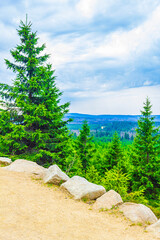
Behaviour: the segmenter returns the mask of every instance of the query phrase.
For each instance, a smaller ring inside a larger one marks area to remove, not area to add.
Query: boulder
[[[63,188],[67,190],[74,198],[78,200],[79,199],[86,198],[89,200],[91,200],[96,199],[102,195],[106,192],[105,188],[102,186],[98,185],[88,182],[85,178],[78,176],[74,176],[66,182],[61,185],[61,188]]]
[[[52,183],[58,185],[61,183],[65,182],[70,179],[69,178],[63,171],[62,173],[61,169],[56,165],[53,165],[49,167],[46,172],[43,179],[44,183]]]
[[[22,159],[17,159],[16,161],[12,162],[13,163],[8,166],[3,168],[10,171],[21,172],[23,172],[33,174],[38,176],[36,177],[43,178],[44,175],[46,171],[46,169],[34,162]]]
[[[126,218],[130,219],[132,222],[137,223],[155,223],[157,221],[157,217],[155,215],[151,210],[151,209],[142,204],[139,204],[127,202],[127,203],[122,204],[119,208],[121,212],[122,211]]]
[[[4,157],[0,157],[0,164],[6,165],[10,165],[12,163],[11,159]]]
[[[146,228],[146,231],[154,233],[156,236],[160,238],[160,220],[158,220],[158,221],[151,225]]]
[[[113,190],[111,190],[107,192],[100,197],[96,199],[96,201],[93,206],[94,209],[110,209],[114,206],[118,204],[123,202],[122,198],[121,198],[120,194],[119,194]]]

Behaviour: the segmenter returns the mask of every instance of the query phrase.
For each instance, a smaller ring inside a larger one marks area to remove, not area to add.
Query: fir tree
[[[91,157],[93,156],[93,152],[95,151],[91,143],[92,137],[90,137],[90,129],[88,125],[87,121],[84,121],[82,126],[82,130],[81,128],[80,133],[76,140],[76,148],[78,157],[80,160],[82,164],[83,170],[86,174],[86,171],[89,165]]]
[[[20,38],[20,44],[10,51],[14,61],[13,63],[6,59],[5,60],[7,67],[16,73],[16,78],[13,82],[12,86],[5,84],[0,84],[0,95],[3,100],[3,102],[7,108],[6,112],[10,115],[10,122],[12,126],[8,132],[1,138],[1,143],[3,146],[7,146],[9,153],[21,153],[25,151],[34,151],[38,154],[37,157],[43,165],[47,161],[52,162],[53,159],[63,159],[67,153],[68,132],[67,125],[67,121],[63,120],[64,116],[68,111],[69,103],[60,104],[60,97],[62,94],[56,86],[55,81],[54,71],[51,64],[47,63],[49,56],[48,54],[43,54],[45,47],[45,43],[39,47],[37,33],[31,31],[32,24],[26,20],[26,23],[21,21],[18,31],[18,34]],[[4,112],[1,111],[1,118],[3,119]],[[2,124],[0,127],[2,130]]]
[[[97,184],[100,184],[100,178],[99,174],[97,170],[94,166],[95,165],[91,165],[87,170],[86,175],[85,173],[85,178],[90,182]]]
[[[121,165],[120,163],[122,162],[123,154],[123,152],[120,139],[117,132],[115,132],[112,138],[111,143],[108,144],[108,147],[105,155],[104,162],[103,167],[104,165],[104,173],[107,169],[109,170],[113,168],[113,167],[119,165],[117,164]]]
[[[150,114],[153,114],[151,110],[152,106],[147,96],[146,102],[144,104],[144,108],[141,112],[142,115],[138,121],[138,127],[136,130],[136,136],[134,140],[134,156],[132,159],[134,169],[132,177],[133,187],[134,190],[138,190],[138,188],[145,188],[145,193],[148,197],[152,198],[155,194],[159,192],[160,183],[159,179],[160,171],[160,161],[158,157],[160,144],[159,139],[159,135],[158,133],[159,129],[155,127],[154,117]]]

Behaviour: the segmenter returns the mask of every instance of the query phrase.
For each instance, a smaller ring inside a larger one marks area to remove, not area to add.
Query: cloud
[[[94,92],[85,97],[83,95],[83,99],[79,98],[76,99],[76,101],[71,101],[70,112],[76,112],[90,114],[118,114],[123,115],[128,114],[140,114],[140,110],[144,109],[143,108],[143,101],[144,103],[147,96],[151,99],[150,100],[152,105],[153,105],[152,110],[155,115],[160,113],[160,105],[159,107],[160,97],[159,93],[160,91],[160,85],[158,85],[158,86],[134,88],[117,91],[107,92],[100,95],[99,96]],[[84,110],[84,106],[85,104],[85,108]]]
[[[151,50],[155,49],[155,43],[157,46],[157,42],[159,42],[160,38],[160,33],[159,29],[160,21],[160,6],[155,9],[155,11],[148,18],[147,20],[137,27],[132,29],[128,31],[124,30],[119,30],[105,36],[104,40],[91,51],[91,56],[93,57],[97,56],[98,57],[105,57],[114,58],[116,61],[116,63],[121,63],[121,64],[127,61],[134,61],[136,57],[137,58],[138,58],[143,54],[145,54]]]
[[[16,40],[18,40],[16,32],[14,28],[10,26],[7,26],[7,29],[6,26],[3,22],[0,21],[0,28],[2,33],[3,33],[0,39],[0,50],[3,51],[7,49],[12,46],[12,44],[16,42]]]
[[[105,8],[104,9],[104,5],[106,5],[104,0],[81,0],[77,3],[76,7],[77,11],[83,16],[81,17],[84,17],[88,19],[92,19],[94,16],[100,12],[102,13],[103,12]],[[107,4],[109,3],[109,5],[111,4],[109,0]]]
[[[33,31],[38,31],[38,36],[41,43],[46,43],[47,48],[46,52],[51,54],[50,62],[56,70],[57,81],[57,85],[64,93],[64,98],[72,102],[71,108],[76,111],[76,108],[85,111],[93,111],[93,105],[95,111],[103,110],[108,112],[112,112],[111,106],[116,110],[116,103],[118,103],[117,111],[120,109],[125,112],[125,105],[129,112],[131,108],[135,112],[134,108],[127,107],[128,102],[126,98],[134,100],[137,92],[144,98],[143,91],[146,89],[151,89],[156,92],[155,86],[159,86],[160,80],[160,51],[159,47],[160,43],[160,33],[159,29],[160,21],[160,5],[159,0],[114,0],[35,0],[20,0],[1,1],[1,9],[0,24],[2,35],[0,42],[0,51],[1,55],[0,64],[0,80],[8,82],[13,78],[13,74],[7,70],[3,58],[10,58],[9,51],[11,48],[15,47],[19,40],[16,32],[20,19],[25,20],[26,13],[28,13],[28,17],[33,23]],[[125,95],[127,90],[133,96]],[[117,94],[122,101],[118,101]],[[120,93],[124,94],[125,100],[123,98]],[[103,101],[106,107],[102,106]],[[84,102],[87,98],[87,104]]]
[[[147,20],[140,25],[128,31],[124,30],[118,30],[108,34],[103,31],[99,36],[96,32],[86,33],[80,35],[77,33],[67,33],[61,36],[56,37],[55,39],[48,35],[48,37],[44,38],[46,42],[50,45],[50,50],[55,48],[55,53],[58,60],[59,65],[72,61],[89,61],[92,59],[100,59],[104,58],[109,59],[108,64],[124,64],[129,61],[134,61],[142,55],[149,53],[154,50],[159,42],[160,38],[160,32],[158,29],[160,22],[160,7],[159,5],[148,18]],[[89,6],[86,4],[90,4],[89,0],[84,2],[82,0],[78,3],[85,6]],[[98,1],[93,1],[93,7],[97,2]],[[67,58],[64,56],[67,50]]]

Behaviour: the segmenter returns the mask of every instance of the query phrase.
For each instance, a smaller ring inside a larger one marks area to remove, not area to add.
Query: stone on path
[[[118,204],[123,202],[122,198],[121,198],[120,194],[119,194],[113,190],[110,190],[100,197],[96,199],[96,201],[93,206],[94,209],[110,209],[114,206]]]
[[[158,221],[151,225],[146,228],[147,231],[150,232],[154,233],[156,236],[157,237],[159,237],[160,239],[160,220],[158,220]]]
[[[10,159],[6,157],[0,157],[0,164],[9,165],[12,163],[11,159]]]
[[[53,165],[49,167],[46,172],[43,179],[44,183],[52,183],[57,185],[61,183],[65,182],[70,179],[69,178],[63,171],[62,173],[61,169],[56,165]]]
[[[88,182],[85,178],[78,176],[74,176],[66,182],[61,185],[61,187],[67,190],[74,198],[78,200],[79,199],[86,198],[89,200],[91,200],[96,199],[102,195],[106,192],[105,188],[102,186],[98,185]]]
[[[43,167],[34,162],[27,160],[21,159],[17,159],[8,166],[3,168],[10,171],[21,172],[23,172],[33,174],[38,176],[36,177],[43,178],[44,175],[46,171],[47,170]]]
[[[130,219],[132,222],[137,223],[154,223],[158,220],[154,213],[151,210],[151,209],[142,204],[139,204],[127,202],[127,203],[122,204],[119,208],[120,211],[122,211],[126,218]]]

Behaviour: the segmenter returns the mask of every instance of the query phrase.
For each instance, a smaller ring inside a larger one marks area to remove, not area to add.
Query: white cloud
[[[91,34],[78,35],[76,34],[67,34],[60,36],[52,38],[49,34],[40,34],[40,42],[42,43],[46,42],[46,51],[50,53],[51,53],[51,60],[54,64],[55,67],[59,66],[60,67],[72,62],[74,64],[77,62],[83,62],[90,59],[90,58],[89,54],[94,45],[94,41],[93,37],[95,37]]]
[[[103,13],[105,8],[106,11],[106,5],[110,5],[111,3],[111,1],[107,1],[107,2],[103,0],[81,0],[77,3],[76,7],[77,11],[84,17],[90,19],[92,19],[96,14],[100,12]]]
[[[7,26],[2,22],[0,20],[0,27],[2,35],[1,36],[0,41],[1,49],[4,49],[4,46],[6,49],[6,44],[8,47],[8,43],[11,47],[11,44],[16,42],[17,38],[16,30],[11,26],[10,26],[5,27]]]
[[[147,96],[150,98],[151,103],[153,107],[152,108],[153,114],[157,115],[160,114],[160,104],[159,106],[160,98],[160,85],[158,85],[158,86],[134,88],[111,92],[102,93],[100,92],[95,93],[97,92],[88,93],[84,99],[80,98],[74,99],[76,100],[72,102],[71,101],[70,112],[75,112],[93,114],[127,114],[140,114],[140,110],[144,109],[143,108],[143,101],[144,103]]]
[[[147,16],[152,10],[158,6],[159,2],[158,0],[140,0],[142,1],[136,0],[113,0],[85,0],[80,0],[78,1],[74,1],[77,2],[76,7],[77,13],[78,11],[81,15],[81,16],[87,19],[91,19],[98,15],[104,16],[109,18],[110,19],[115,18],[119,18],[121,19],[127,16],[136,16],[136,14],[139,16]]]
[[[5,75],[5,66],[2,58],[8,58],[9,50],[17,45],[18,37],[16,32],[20,19],[25,20],[25,14],[28,13],[28,17],[33,23],[33,29],[38,30],[38,35],[41,43],[46,43],[47,47],[46,51],[51,54],[50,62],[59,74],[61,78],[58,84],[66,93],[67,98],[73,99],[70,110],[91,113],[134,113],[138,114],[139,107],[144,100],[146,95],[152,96],[153,104],[158,108],[154,110],[159,112],[159,96],[157,90],[160,86],[154,87],[149,87],[153,82],[155,77],[156,83],[159,81],[157,75],[160,61],[157,50],[160,42],[160,4],[159,0],[102,0],[22,0],[1,8],[0,26],[2,34],[0,41],[3,52],[1,51],[0,69],[2,82],[9,80],[10,74],[8,70]],[[145,88],[138,88],[123,90],[117,92],[118,87],[131,86],[139,86],[145,85]],[[147,72],[147,67],[151,67],[152,63],[157,72]],[[116,92],[109,92],[112,88]],[[143,63],[144,70],[141,68]]]
[[[150,15],[146,21],[137,27],[131,30],[127,31],[116,31],[112,33],[109,35],[107,35],[103,43],[95,49],[94,54],[95,54],[102,57],[112,57],[125,62],[129,60],[133,60],[148,51],[149,51],[154,48],[156,43],[160,40],[160,33],[159,29],[160,21],[160,6],[158,6],[154,12]]]
[[[100,35],[96,33],[85,33],[81,35],[77,34],[67,34],[60,36],[51,38],[51,36],[46,34],[42,34],[41,37],[47,44],[47,48],[51,53],[54,51],[53,55],[55,66],[59,66],[69,62],[75,62],[79,61],[83,62],[93,60],[93,59],[108,58],[107,63],[106,61],[107,66],[120,65],[136,61],[144,54],[148,53],[154,49],[160,39],[160,33],[159,29],[160,21],[160,5],[148,18],[147,20],[137,27],[132,29],[128,31],[120,30],[104,35],[104,33]],[[81,0],[79,4],[86,7],[90,6],[90,0],[85,1]],[[96,6],[97,0],[93,1],[93,6]]]

